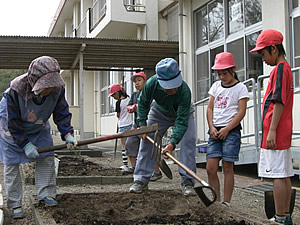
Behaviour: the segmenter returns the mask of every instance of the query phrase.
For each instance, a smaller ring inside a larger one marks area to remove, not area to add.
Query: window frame
[[[211,57],[211,53],[214,49],[219,47],[223,45],[223,48],[226,53],[227,49],[227,45],[239,39],[243,38],[244,52],[243,54],[244,58],[243,62],[244,66],[244,80],[247,80],[248,72],[247,74],[248,68],[248,59],[249,49],[247,49],[247,36],[248,36],[254,33],[262,30],[262,20],[245,28],[245,12],[244,8],[245,4],[245,0],[243,0],[243,27],[240,31],[229,34],[229,4],[228,0],[223,0],[223,7],[224,13],[223,11],[224,23],[224,37],[219,39],[212,42],[211,43],[208,37],[208,43],[199,47],[198,46],[198,38],[199,30],[197,27],[198,23],[196,19],[200,17],[196,14],[202,12],[205,7],[207,11],[206,15],[209,15],[208,9],[208,5],[215,1],[215,0],[207,2],[194,11],[193,17],[194,29],[194,45],[195,47],[194,52],[194,76],[195,82],[194,86],[195,90],[194,95],[195,101],[199,101],[209,96],[208,93],[204,96],[198,96],[197,84],[198,82],[198,68],[201,64],[198,65],[197,60],[197,56],[206,52],[208,52],[208,62],[210,67],[213,63]],[[214,81],[213,77],[213,71],[209,68],[208,76],[210,88]],[[201,31],[202,36],[202,27],[200,27]]]

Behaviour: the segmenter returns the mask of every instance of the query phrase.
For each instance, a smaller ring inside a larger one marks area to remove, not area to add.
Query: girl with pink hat
[[[241,139],[241,128],[240,121],[244,118],[246,111],[247,103],[249,96],[246,86],[239,82],[236,73],[236,68],[232,54],[227,52],[223,52],[216,55],[214,67],[212,67],[217,73],[219,80],[214,83],[208,92],[210,96],[207,111],[207,118],[209,129],[209,139],[206,157],[207,161],[206,168],[207,171],[209,184],[214,187],[217,193],[217,200],[221,202],[220,187],[220,183],[217,174],[220,159],[221,159],[224,172],[224,199],[221,204],[229,207],[234,185],[234,169],[233,171],[234,161],[239,161],[239,155]]]
[[[130,130],[132,127],[132,116],[127,111],[127,106],[130,100],[130,98],[120,84],[114,84],[110,87],[109,96],[110,96],[114,98],[117,102],[116,103],[116,109],[118,120],[118,132],[124,132]],[[128,167],[128,156],[126,155],[125,146],[126,138],[121,138],[122,154],[122,158],[123,164],[120,168],[123,174],[133,173],[133,169]]]

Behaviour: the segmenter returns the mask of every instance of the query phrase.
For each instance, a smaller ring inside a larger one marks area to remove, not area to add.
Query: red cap
[[[117,84],[113,84],[110,88],[109,92],[109,96],[110,96],[117,92],[121,90],[121,85]]]
[[[248,52],[253,53],[257,53],[257,51],[261,50],[266,47],[269,46],[273,45],[282,44],[283,39],[283,35],[278,31],[272,29],[268,29],[268,30],[263,31],[258,37],[256,41],[256,47],[250,51]]]
[[[134,82],[135,77],[139,76],[144,78],[145,82],[147,80],[147,76],[142,72],[139,72],[131,76],[131,81]]]
[[[234,59],[232,54],[228,52],[222,52],[218,54],[217,54],[215,58],[215,63],[212,69],[217,70],[221,70],[229,68],[236,66],[235,65]]]

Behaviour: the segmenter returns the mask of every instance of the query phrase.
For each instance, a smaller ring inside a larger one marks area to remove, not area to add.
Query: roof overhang
[[[46,55],[51,56],[57,59],[60,65],[61,69],[66,70],[78,69],[79,65],[78,61],[80,52],[83,52],[83,70],[94,70],[113,67],[122,68],[141,68],[154,70],[156,63],[163,58],[170,57],[178,60],[179,49],[178,42],[160,41],[116,39],[88,38],[76,38],[54,37],[38,37],[16,36],[0,36],[0,69],[27,69],[32,60],[40,56]]]

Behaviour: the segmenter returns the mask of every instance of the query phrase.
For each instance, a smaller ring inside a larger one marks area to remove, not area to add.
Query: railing
[[[254,137],[254,144],[248,143],[249,144],[245,144],[240,148],[251,147],[253,146],[256,149],[258,149],[258,135],[259,137],[258,128],[257,110],[256,84],[254,78],[252,78],[242,82],[246,85],[250,84],[249,88],[250,86],[252,90],[252,103],[251,105],[247,104],[247,111],[248,111],[253,108],[253,120],[249,119],[249,121],[254,121],[254,130],[252,133],[248,133],[244,132],[241,137],[243,139],[251,137]],[[202,106],[202,114],[201,112],[202,117],[202,121],[206,123],[206,113],[205,106],[206,106],[209,99],[208,97],[204,99],[194,103],[194,104],[196,111],[196,121],[198,122],[199,118],[197,118],[198,114],[199,107]],[[195,147],[202,147],[207,145],[207,141],[205,140],[200,140],[201,143],[197,143]],[[209,136],[207,134],[208,129],[207,131],[206,128],[205,130],[206,124],[202,124],[201,128],[203,131],[203,135]],[[244,123],[244,121],[241,122]],[[243,127],[245,127],[244,124]]]
[[[270,77],[270,75],[262,75],[257,78],[257,83],[258,95],[257,99],[258,99],[257,105],[259,106],[258,109],[258,132],[261,133],[261,120],[260,120],[262,112],[261,109],[262,102],[261,89],[262,88],[261,84],[263,81],[265,79]],[[294,94],[300,92],[300,88],[299,87],[295,88],[296,80],[295,74],[296,72],[300,72],[300,67],[295,67],[297,68],[290,69],[292,70],[294,87]],[[300,135],[300,131],[293,130],[293,135],[292,140],[299,139],[299,137],[295,137],[299,135]],[[258,143],[260,143],[261,139],[261,135],[259,135],[258,139]]]
[[[123,4],[126,10],[130,12],[145,12],[145,0],[123,0]]]
[[[97,1],[96,1],[90,10],[90,29],[90,33],[105,16],[106,14],[106,0],[99,0]]]

